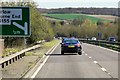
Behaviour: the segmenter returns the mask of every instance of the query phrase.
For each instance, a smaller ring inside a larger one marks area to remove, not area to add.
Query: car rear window
[[[64,43],[78,43],[78,40],[64,40]]]

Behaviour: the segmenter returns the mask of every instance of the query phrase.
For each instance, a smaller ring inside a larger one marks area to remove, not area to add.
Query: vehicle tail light
[[[76,44],[77,48],[78,47],[82,46],[80,44]]]

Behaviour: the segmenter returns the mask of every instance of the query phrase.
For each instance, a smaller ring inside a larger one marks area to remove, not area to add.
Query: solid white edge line
[[[89,54],[84,54],[87,55]]]
[[[100,49],[104,49],[115,53],[118,53],[118,51],[116,51],[106,48],[99,46],[94,45],[85,43],[84,44],[92,46],[102,48]]]
[[[41,62],[41,64],[31,77],[31,78],[35,78],[35,77],[42,68],[44,64],[45,64],[49,57],[49,55],[48,55],[43,62],[42,64]],[[49,53],[52,54],[54,50],[58,47],[59,44],[57,44],[54,49]]]
[[[118,51],[116,51],[106,48],[98,46],[99,47],[102,49],[103,49],[116,53],[118,53]]]

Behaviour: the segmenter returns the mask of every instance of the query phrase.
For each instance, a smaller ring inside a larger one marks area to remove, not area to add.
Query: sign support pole
[[[1,59],[3,54],[4,48],[4,38],[3,40],[0,36],[0,59]],[[2,79],[2,64],[0,64],[0,80]]]
[[[26,43],[27,45],[26,41],[26,37],[24,37],[24,48],[26,48]]]

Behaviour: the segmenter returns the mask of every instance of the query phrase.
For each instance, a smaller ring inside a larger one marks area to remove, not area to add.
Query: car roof
[[[108,37],[111,38],[116,38],[114,37]]]

